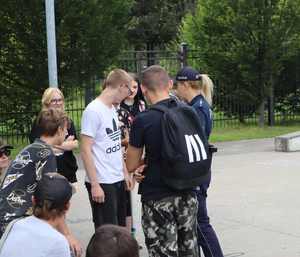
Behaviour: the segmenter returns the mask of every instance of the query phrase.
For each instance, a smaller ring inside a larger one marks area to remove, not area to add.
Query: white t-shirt
[[[35,217],[34,215],[29,217],[25,218],[18,221],[14,224],[5,241],[0,255],[2,257],[43,257],[70,257],[71,255],[69,246],[68,242],[65,237],[45,221]]]
[[[81,123],[81,134],[92,137],[94,139],[94,143],[92,146],[92,150],[93,158],[97,173],[97,178],[99,183],[110,184],[124,180],[123,167],[123,161],[121,143],[121,132],[118,123],[118,118],[116,110],[114,107],[110,108],[104,104],[99,99],[95,99],[87,106],[83,113]],[[89,181],[87,175],[85,181]]]

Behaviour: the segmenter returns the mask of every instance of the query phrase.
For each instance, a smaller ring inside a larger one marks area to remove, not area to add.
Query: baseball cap
[[[13,146],[7,144],[0,139],[0,152],[2,150],[9,149],[13,149]]]
[[[36,189],[34,195],[36,202],[37,206],[42,206],[45,200],[51,201],[51,209],[59,208],[64,206],[71,198],[74,191],[74,188],[68,181],[65,177],[57,173],[47,173],[43,175],[40,181],[38,181]]]
[[[196,81],[201,80],[201,76],[200,72],[199,72],[191,67],[187,66],[185,67],[184,67],[180,70],[179,71],[176,76],[176,81]]]

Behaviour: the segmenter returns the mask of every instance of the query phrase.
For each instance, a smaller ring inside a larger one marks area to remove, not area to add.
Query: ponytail
[[[213,84],[212,80],[209,78],[207,74],[201,74],[201,80],[193,81],[186,81],[191,87],[192,88],[196,90],[201,90],[201,92],[203,96],[210,106],[212,106],[213,90],[214,85]]]
[[[210,105],[211,107],[212,103],[213,93],[213,88],[214,86],[212,81],[207,74],[201,74],[201,89],[203,93],[203,95],[206,100]]]

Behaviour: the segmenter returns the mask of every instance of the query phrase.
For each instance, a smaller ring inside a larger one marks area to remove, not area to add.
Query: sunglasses
[[[11,150],[9,149],[3,149],[1,150],[0,151],[0,158],[4,156],[2,155],[7,155],[5,156],[9,157],[11,153]]]

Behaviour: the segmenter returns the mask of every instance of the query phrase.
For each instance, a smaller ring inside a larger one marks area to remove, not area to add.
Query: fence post
[[[188,44],[184,42],[183,41],[180,45],[179,58],[181,68],[182,68],[188,65],[187,61],[188,53]]]
[[[94,96],[94,89],[95,85],[92,83],[94,83],[93,79],[90,79],[89,82],[85,82],[85,107],[93,100]]]
[[[136,72],[139,76],[140,75],[143,69],[142,60],[142,53],[139,51],[135,53],[136,65]]]
[[[274,104],[274,87],[273,74],[271,74],[270,80],[270,84],[268,100],[268,125],[270,126],[274,126],[275,124]]]

